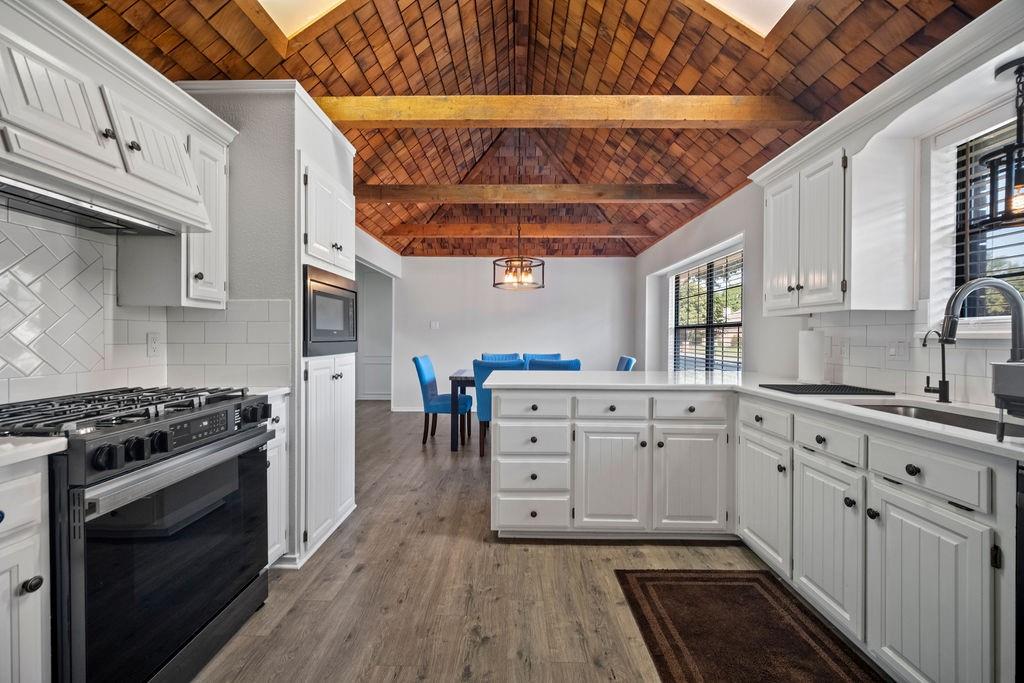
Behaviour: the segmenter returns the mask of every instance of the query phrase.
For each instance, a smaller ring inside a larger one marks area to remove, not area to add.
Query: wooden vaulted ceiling
[[[529,0],[528,23],[516,14],[513,0],[348,0],[289,41],[261,14],[255,0],[68,0],[80,12],[172,80],[295,78],[313,95],[617,94],[776,95],[794,101],[820,120],[828,119],[993,5],[997,0],[799,0],[770,34],[762,39],[701,0]],[[535,255],[635,255],[747,183],[747,175],[810,131],[812,124],[793,129],[533,129],[519,133],[509,129],[342,129],[356,148],[356,183],[438,185],[464,183],[682,183],[708,198],[700,203],[499,205],[359,203],[356,222],[390,247],[406,255],[495,255],[512,253],[515,240],[495,237],[410,237],[399,228],[407,224],[488,222],[637,224],[646,228],[649,237],[530,238],[527,251]]]

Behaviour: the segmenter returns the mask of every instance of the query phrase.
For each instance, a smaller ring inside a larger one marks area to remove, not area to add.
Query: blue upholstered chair
[[[507,361],[520,360],[520,356],[519,353],[483,353],[480,358],[485,361]]]
[[[501,361],[474,360],[473,365],[475,390],[478,403],[478,418],[480,422],[479,434],[480,454],[482,458],[485,452],[486,434],[488,430],[492,411],[491,390],[483,388],[484,383],[493,371],[500,370],[525,370],[525,361],[518,359]]]
[[[528,368],[530,362],[533,360],[561,360],[561,353],[537,354],[523,353],[523,359],[526,363]]]
[[[634,366],[636,362],[636,358],[630,356],[622,355],[619,359],[617,364],[616,371],[631,371]]]
[[[527,367],[528,370],[543,370],[566,371],[577,371],[581,370],[581,363],[579,359],[563,359],[557,360],[535,359],[530,361]]]
[[[424,409],[424,426],[422,444],[426,444],[429,426],[429,436],[435,436],[438,413],[451,414],[451,394],[438,394],[436,374],[429,356],[424,355],[412,358],[416,369],[420,385]],[[472,414],[472,397],[462,393],[458,398],[459,423],[461,442],[465,444],[467,431]]]

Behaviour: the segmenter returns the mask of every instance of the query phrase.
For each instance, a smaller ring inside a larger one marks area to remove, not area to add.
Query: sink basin
[[[858,407],[887,413],[987,433],[995,435],[997,431],[998,421],[982,417],[912,405],[896,404],[855,404]],[[1005,427],[1005,435],[1013,437],[1024,437],[1024,425],[1007,423]]]

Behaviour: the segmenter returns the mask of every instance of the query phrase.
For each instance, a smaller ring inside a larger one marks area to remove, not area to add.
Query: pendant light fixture
[[[517,204],[516,211],[517,215],[516,232],[516,256],[500,258],[493,260],[492,286],[499,289],[515,290],[539,289],[545,287],[545,263],[542,259],[523,256],[521,237],[521,209]],[[516,149],[517,173],[517,183],[522,181],[521,130],[517,130]]]
[[[981,228],[1019,226],[1024,225],[1024,58],[1020,58],[1002,65],[995,70],[996,80],[1012,78],[1015,83],[1015,94],[1016,132],[1015,141],[979,158],[980,164],[988,167],[989,177],[989,217],[980,223]]]

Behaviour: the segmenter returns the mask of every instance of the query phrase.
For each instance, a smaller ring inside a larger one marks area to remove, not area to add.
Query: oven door
[[[84,557],[78,571],[84,571],[84,630],[71,636],[84,639],[85,678],[92,680],[147,680],[188,643],[191,638],[261,574],[267,560],[266,444],[274,432],[248,432],[122,477],[85,489]]]

